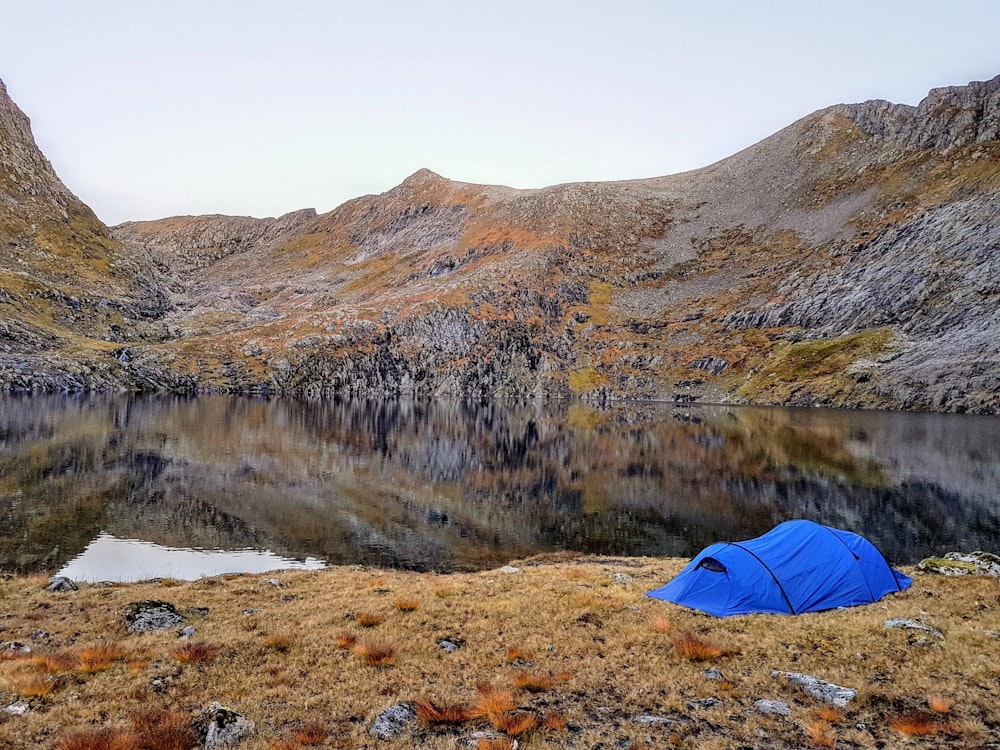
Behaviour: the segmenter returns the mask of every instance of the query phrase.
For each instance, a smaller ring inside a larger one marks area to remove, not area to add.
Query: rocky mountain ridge
[[[932,91],[916,108],[879,101],[829,107],[716,164],[684,174],[644,180],[559,185],[535,190],[458,183],[423,169],[382,195],[358,197],[323,215],[307,209],[274,219],[210,216],[127,223],[109,230],[93,220],[101,251],[91,250],[117,277],[78,276],[74,298],[99,301],[109,285],[129,296],[142,289],[143,308],[117,300],[115,327],[77,315],[70,335],[53,326],[33,349],[15,348],[16,331],[0,341],[0,384],[29,389],[120,388],[388,396],[644,398],[1000,412],[1000,114],[1000,76],[989,81]],[[34,147],[25,120],[3,94],[3,174]],[[38,292],[31,298],[38,314],[62,322],[66,303]],[[0,283],[2,320],[24,325],[26,313],[10,301],[9,283]],[[1,206],[12,216],[32,202],[5,181]],[[19,276],[53,289],[52,273],[38,262]],[[37,167],[35,179],[58,193],[54,174]],[[11,258],[32,257],[19,246]]]

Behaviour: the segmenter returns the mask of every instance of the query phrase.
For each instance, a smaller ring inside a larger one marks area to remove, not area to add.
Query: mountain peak
[[[406,178],[401,184],[404,186],[415,186],[424,185],[428,183],[433,183],[448,182],[447,178],[426,168],[421,168]]]

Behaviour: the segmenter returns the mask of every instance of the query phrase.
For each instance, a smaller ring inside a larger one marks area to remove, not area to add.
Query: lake
[[[542,552],[570,550],[589,554],[691,556],[713,541],[750,539],[786,519],[806,518],[864,534],[895,564],[953,550],[1000,550],[1000,418],[859,411],[627,403],[598,408],[578,403],[478,404],[444,401],[349,401],[153,395],[0,396],[0,572],[60,572],[82,580],[127,580],[152,577],[190,578],[227,572],[364,564],[439,571],[483,569]]]

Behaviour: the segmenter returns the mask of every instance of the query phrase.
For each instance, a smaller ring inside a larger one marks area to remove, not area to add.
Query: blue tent
[[[890,592],[903,591],[912,583],[909,577],[890,567],[880,552],[869,542],[857,534],[804,520],[784,522],[760,537],[739,543],[720,542],[705,548],[674,579],[646,595],[720,616],[753,613],[796,614],[875,602]]]

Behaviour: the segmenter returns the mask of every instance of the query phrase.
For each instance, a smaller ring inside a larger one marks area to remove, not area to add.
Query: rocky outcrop
[[[50,268],[19,244],[13,257],[34,259],[32,279],[47,285],[40,291],[0,283],[0,306],[12,312],[0,321],[0,382],[11,388],[97,389],[123,387],[150,390],[467,397],[642,398],[878,407],[995,413],[1000,411],[1000,288],[996,287],[1000,177],[1000,77],[932,92],[916,107],[879,102],[829,107],[720,162],[682,175],[635,181],[569,184],[531,191],[455,182],[423,169],[384,194],[357,198],[321,216],[309,209],[272,219],[204,215],[94,228],[110,276],[86,272],[53,287]],[[6,100],[5,160],[21,165],[17,180],[43,183],[38,197],[56,218],[61,204],[76,205],[34,147],[22,115]],[[23,213],[36,197],[8,190],[6,202]],[[58,268],[88,268],[93,248]],[[90,343],[69,350],[62,324]]]

